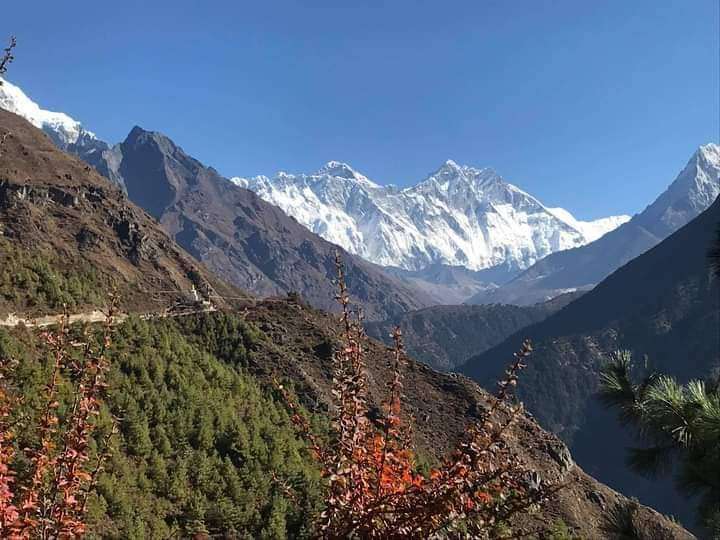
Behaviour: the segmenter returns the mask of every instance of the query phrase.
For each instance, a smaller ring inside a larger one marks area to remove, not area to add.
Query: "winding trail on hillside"
[[[27,327],[36,328],[40,328],[59,325],[66,316],[66,324],[85,323],[98,323],[107,321],[107,313],[99,310],[69,314],[59,314],[47,315],[36,317],[26,317],[12,313],[0,320],[0,327],[14,327],[22,325]],[[176,312],[168,311],[157,313],[142,314],[138,316],[143,320],[170,318],[185,316],[202,313],[207,313],[217,311],[216,306],[204,306],[201,308],[190,309]],[[130,315],[125,313],[118,313],[112,316],[112,325],[122,324]]]

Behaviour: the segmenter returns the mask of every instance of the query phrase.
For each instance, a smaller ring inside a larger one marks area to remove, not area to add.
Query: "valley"
[[[643,78],[610,53],[584,56],[577,37],[562,32],[563,48],[535,39],[578,6],[519,29],[519,13],[496,20],[489,6],[480,6],[488,22],[469,31],[456,16],[449,36],[441,20],[406,44],[403,35],[418,23],[404,11],[395,26],[376,16],[360,21],[367,8],[327,19],[329,9],[314,8],[322,29],[273,13],[254,21],[248,5],[227,44],[217,20],[217,44],[191,19],[180,33],[165,16],[140,56],[131,39],[148,39],[144,15],[125,28],[139,83],[127,87],[128,74],[88,78],[85,66],[114,55],[115,41],[77,55],[74,74],[13,72],[17,39],[0,52],[0,537],[15,539],[341,539],[346,538],[683,540],[720,538],[720,146],[705,124],[682,124],[697,111],[685,107],[658,129],[656,111],[691,91],[668,84],[652,98],[607,85],[622,79],[593,72],[599,62],[635,81]],[[198,73],[178,83],[166,47],[179,47],[178,35],[199,48],[181,53]],[[501,45],[477,62],[466,55],[479,37]],[[624,13],[608,40],[646,19]],[[509,53],[505,30],[534,39]],[[370,68],[353,63],[377,46]],[[44,108],[66,100],[74,115]],[[548,50],[548,59],[529,64],[522,58]],[[376,41],[348,46],[367,32]],[[231,41],[242,35],[242,55]],[[519,80],[509,66],[525,67]]]

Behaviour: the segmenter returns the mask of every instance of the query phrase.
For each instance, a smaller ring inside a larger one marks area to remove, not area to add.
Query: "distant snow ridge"
[[[503,264],[510,270],[524,269],[550,253],[583,245],[594,240],[628,220],[629,216],[615,216],[590,222],[579,221],[564,209],[544,207],[537,199],[504,180],[493,169],[462,166],[450,160],[417,185],[403,189],[376,184],[344,163],[331,161],[315,173],[295,175],[281,172],[271,179],[265,176],[230,179],[236,184],[254,191],[265,200],[278,206],[317,234],[377,264],[419,271],[433,263],[467,267],[475,271]]]
[[[0,87],[0,108],[4,109],[21,116],[37,127],[46,132],[60,148],[65,149],[69,146],[83,142],[87,143],[88,139],[95,141],[96,137],[92,132],[85,130],[79,122],[63,113],[44,110],[27,96],[20,88],[7,81],[0,78],[3,83]]]

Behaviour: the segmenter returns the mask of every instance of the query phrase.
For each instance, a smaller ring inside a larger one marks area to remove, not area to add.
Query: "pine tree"
[[[675,468],[677,485],[685,493],[698,496],[698,516],[703,525],[709,529],[712,537],[720,537],[720,379],[704,381],[695,380],[683,385],[670,376],[653,373],[644,377],[638,383],[633,376],[634,366],[629,352],[621,351],[602,369],[600,397],[609,406],[617,409],[622,423],[636,428],[644,444],[641,448],[630,449],[628,464],[640,473],[650,476],[667,473]]]

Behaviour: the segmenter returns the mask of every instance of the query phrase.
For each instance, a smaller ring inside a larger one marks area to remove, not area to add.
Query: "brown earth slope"
[[[241,294],[224,285],[174,243],[147,213],[127,200],[119,189],[83,162],[58,150],[47,136],[19,116],[0,110],[0,284],[0,315],[12,312],[37,315],[61,310],[64,303],[73,311],[105,305],[110,290],[115,286],[122,297],[122,309],[137,312],[158,311],[185,297],[193,286],[206,293],[209,286],[220,294],[234,296]]]

